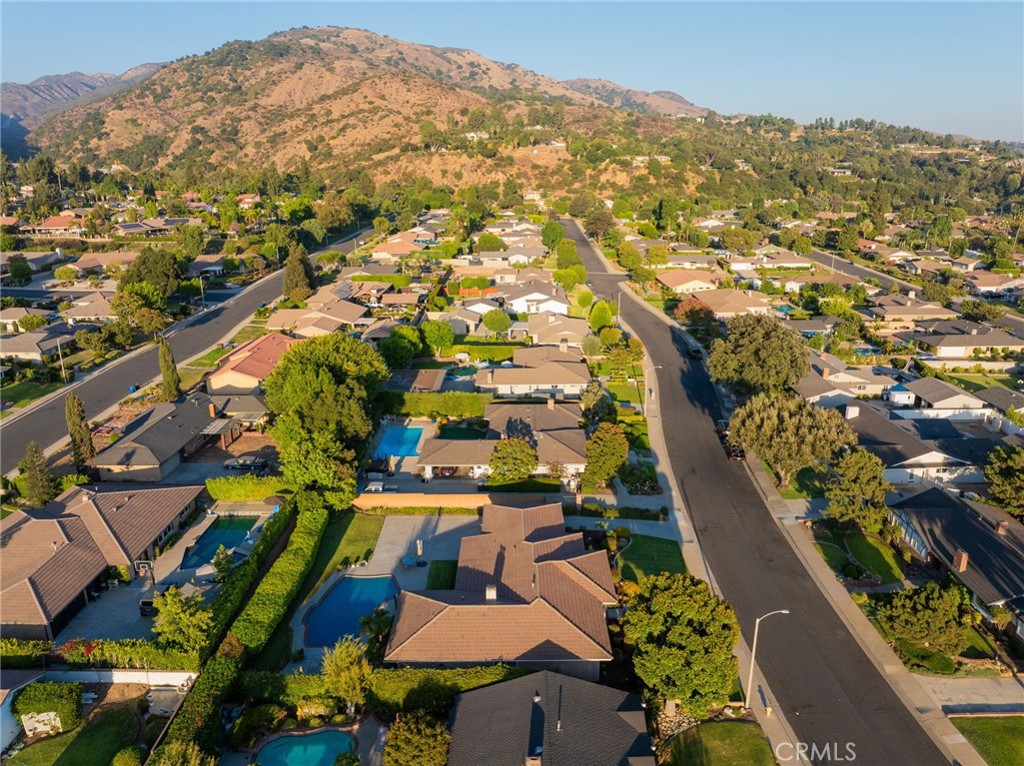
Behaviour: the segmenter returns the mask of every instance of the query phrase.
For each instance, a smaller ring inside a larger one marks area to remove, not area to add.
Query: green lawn
[[[633,535],[631,544],[619,554],[618,563],[623,579],[638,581],[641,577],[665,572],[676,573],[684,573],[686,569],[678,542],[674,540],[643,535]]]
[[[561,492],[561,481],[557,478],[535,477],[516,482],[496,483],[490,483],[485,486],[485,490],[489,492],[502,493],[527,492],[548,494]]]
[[[44,396],[60,388],[64,384],[60,382],[38,383],[30,381],[7,384],[0,387],[0,398],[12,403],[13,408],[22,408],[31,402]]]
[[[267,334],[269,332],[265,326],[266,322],[258,323],[255,321],[244,327],[231,339],[231,343],[233,343],[237,346],[249,341]]]
[[[826,474],[813,468],[806,468],[799,471],[788,486],[779,490],[781,496],[785,499],[808,499],[824,497],[826,483],[828,478]],[[770,473],[774,473],[769,465],[765,462],[765,467]]]
[[[607,383],[605,387],[616,401],[623,403],[638,404],[643,402],[643,383],[633,383],[623,382],[621,383]]]
[[[826,542],[817,542],[816,547],[822,555],[832,570],[838,574],[843,574],[843,568],[849,563],[849,559],[845,551],[833,544]]]
[[[439,428],[437,438],[441,439],[456,440],[478,440],[482,439],[486,436],[486,432],[480,429],[461,426],[446,425]]]
[[[852,532],[846,535],[847,546],[855,559],[863,566],[878,577],[885,584],[902,581],[902,568],[894,551],[880,539],[857,532]]]
[[[179,367],[180,386],[183,391],[187,391],[199,383],[202,379],[210,370],[187,366],[185,367]]]
[[[0,506],[0,520],[1,520],[15,511],[12,509],[5,506]]]
[[[951,722],[978,751],[989,766],[1019,766],[1024,763],[1024,717],[1018,716],[983,717],[958,717],[950,717]]]
[[[188,366],[209,369],[215,368],[220,359],[229,354],[232,349],[221,347],[210,350],[205,354],[191,361]]]
[[[1016,391],[1016,378],[1010,375],[1000,374],[960,374],[946,373],[947,377],[953,382],[970,393],[994,386],[1001,386]]]
[[[72,731],[42,740],[26,748],[7,762],[12,766],[109,766],[115,754],[125,747],[134,743],[138,735],[138,722],[133,709],[121,707],[100,713]]]
[[[254,661],[254,667],[263,670],[282,670],[291,658],[292,631],[288,624],[296,608],[325,583],[329,577],[340,568],[371,557],[384,522],[384,517],[347,512],[332,516],[325,531],[312,567],[304,581],[287,614],[275,630],[267,644]]]
[[[429,590],[449,590],[454,588],[458,563],[458,560],[435,560],[430,562],[426,588]]]
[[[668,766],[773,766],[776,762],[769,743],[758,725],[739,721],[704,723],[688,730],[674,739]]]

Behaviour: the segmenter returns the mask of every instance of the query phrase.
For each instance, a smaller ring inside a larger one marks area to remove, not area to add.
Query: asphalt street
[[[697,539],[724,598],[734,607],[748,645],[752,640],[755,618],[776,609],[790,609],[792,614],[775,616],[763,622],[757,649],[757,663],[778,704],[801,742],[828,753],[814,764],[850,763],[847,742],[852,744],[859,766],[930,766],[948,763],[859,646],[797,558],[740,462],[727,460],[713,427],[719,416],[719,403],[703,364],[685,357],[686,340],[646,309],[625,297],[620,303],[623,319],[644,343],[658,374],[659,404],[673,470],[694,525]],[[570,237],[576,241],[597,295],[616,302],[624,277],[608,273],[575,223],[563,220]]]
[[[184,360],[202,353],[254,313],[261,304],[269,303],[281,295],[283,271],[278,271],[248,291],[205,312],[188,325],[171,333],[168,338],[176,359]],[[148,382],[159,374],[156,345],[150,345],[142,352],[103,368],[74,385],[73,391],[83,400],[87,418],[92,419],[128,396],[128,386]],[[30,441],[35,440],[45,448],[67,437],[64,408],[67,389],[60,394],[14,419],[0,422],[0,473],[6,474],[16,468]],[[360,233],[351,239],[332,248],[351,252]]]

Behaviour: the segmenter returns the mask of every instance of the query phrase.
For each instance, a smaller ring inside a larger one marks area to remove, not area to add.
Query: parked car
[[[703,350],[699,347],[694,347],[692,346],[687,348],[687,354],[689,358],[696,360],[703,360]]]
[[[452,477],[456,475],[457,471],[456,467],[441,467],[435,470],[435,474],[442,477]]]
[[[233,470],[247,470],[262,469],[267,467],[267,460],[262,458],[249,456],[251,457],[240,457],[227,460],[223,464],[225,468]]]
[[[716,422],[715,430],[721,440],[725,440],[729,435],[729,421],[724,419]]]
[[[726,442],[726,449],[729,459],[740,460],[745,459],[745,452],[741,445]]]

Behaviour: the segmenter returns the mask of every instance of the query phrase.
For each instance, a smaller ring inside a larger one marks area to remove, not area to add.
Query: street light
[[[749,702],[750,692],[753,682],[754,670],[756,658],[756,652],[759,628],[760,622],[766,618],[778,614],[788,614],[791,612],[787,609],[782,609],[767,613],[757,618],[755,622],[755,627],[754,636],[752,644],[750,665],[747,684],[744,690],[744,707],[749,710],[750,708]]]

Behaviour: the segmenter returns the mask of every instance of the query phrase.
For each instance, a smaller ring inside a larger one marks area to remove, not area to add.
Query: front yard
[[[984,717],[958,717],[950,717],[951,722],[978,751],[989,766],[1018,766],[1024,762],[1024,717],[1018,716]]]
[[[629,545],[619,554],[618,565],[623,579],[637,582],[644,576],[662,573],[685,573],[686,569],[679,544],[675,540],[634,534]]]
[[[19,409],[40,398],[60,388],[63,384],[59,382],[38,383],[33,381],[5,384],[0,389],[0,397],[6,405],[0,415],[2,417],[10,413],[12,409]]]
[[[673,740],[668,766],[773,766],[776,762],[770,745],[759,726],[754,723],[733,721],[703,723],[684,732]]]

